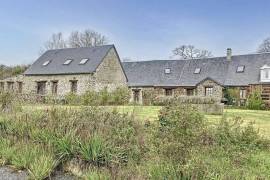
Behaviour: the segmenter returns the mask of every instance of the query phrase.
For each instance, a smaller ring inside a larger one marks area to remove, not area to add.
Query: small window
[[[194,72],[194,74],[199,74],[201,70],[200,68],[196,68]]]
[[[82,59],[79,64],[82,65],[87,63],[88,59]]]
[[[195,92],[195,89],[186,89],[186,92],[187,96],[194,96]]]
[[[13,92],[14,90],[14,82],[7,82],[7,88],[9,92]]]
[[[4,91],[5,82],[4,84],[4,82],[0,82],[0,92]]]
[[[23,83],[21,82],[17,82],[17,84],[18,88],[17,86],[18,90],[17,88],[18,93],[22,94],[20,93],[22,93]]]
[[[170,74],[171,73],[171,69],[170,68],[166,68],[165,70],[165,74]]]
[[[237,69],[237,73],[239,73],[244,72],[245,66],[238,66]]]
[[[53,81],[52,84],[52,88],[51,86],[52,90],[52,94],[54,95],[57,95],[58,86],[58,82],[57,81]]]
[[[213,94],[213,87],[206,87],[205,90],[205,96],[212,96]]]
[[[75,80],[71,80],[73,81],[70,81],[71,85],[71,93],[77,93],[77,82],[79,81]]]
[[[269,79],[269,70],[265,70],[265,79]]]
[[[240,98],[242,99],[246,99],[246,89],[240,89]]]
[[[46,91],[46,81],[39,81],[41,82],[37,82],[37,94],[41,95],[45,95]]]
[[[132,90],[133,92],[133,100],[135,103],[139,103],[140,99],[140,90],[138,89],[134,89]]]
[[[43,66],[47,66],[51,61],[47,61],[43,63]]]
[[[165,89],[165,96],[172,96],[173,94],[173,90],[171,89]]]
[[[67,60],[62,64],[66,65],[68,65],[74,60],[69,59]]]

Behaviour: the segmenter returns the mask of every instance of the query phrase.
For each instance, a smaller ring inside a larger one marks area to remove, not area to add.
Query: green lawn
[[[256,126],[260,129],[261,133],[265,135],[270,137],[270,111],[249,110],[235,109],[225,109],[224,113],[224,117],[225,116],[229,118],[237,117],[241,117],[245,122],[254,122]],[[128,113],[133,114],[137,117],[142,120],[147,120],[152,121],[157,120],[158,116],[158,113],[161,107],[157,106],[119,106],[115,107],[109,106],[103,107],[107,109],[112,109],[117,108],[118,111],[122,113]],[[206,118],[211,122],[216,122],[222,118],[222,116],[220,115],[206,115]],[[24,106],[24,110],[43,109],[49,108],[50,106],[41,105],[39,106]],[[81,108],[78,106],[58,106],[56,107],[67,108]]]

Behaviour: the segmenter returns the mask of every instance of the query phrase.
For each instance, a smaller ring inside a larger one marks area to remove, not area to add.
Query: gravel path
[[[19,172],[13,170],[7,167],[0,167],[0,179],[3,180],[27,180],[27,173],[23,171]]]
[[[27,177],[27,173],[24,171],[15,171],[10,168],[6,167],[0,167],[0,180],[25,180],[29,179]],[[76,178],[72,176],[68,175],[63,175],[62,173],[58,172],[57,172],[55,176],[50,179],[55,180],[75,180]]]

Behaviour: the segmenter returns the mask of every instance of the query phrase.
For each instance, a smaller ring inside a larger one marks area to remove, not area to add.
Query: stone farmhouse
[[[13,91],[18,93],[48,95],[64,95],[71,92],[79,94],[82,94],[88,90],[93,90],[98,91],[106,87],[109,91],[121,86],[128,86],[131,91],[131,100],[142,104],[147,92],[160,96],[208,96],[223,99],[225,88],[237,88],[240,99],[245,101],[250,93],[256,90],[260,92],[264,101],[270,104],[270,53],[239,55],[233,57],[231,49],[227,49],[227,55],[223,57],[187,60],[161,60],[130,62],[121,62],[114,45],[107,45],[103,46],[86,48],[72,48],[52,50],[47,51],[30,66],[23,75],[13,77],[0,81],[0,89],[6,91]]]
[[[82,94],[88,90],[93,90],[98,91],[106,87],[110,90],[120,86],[127,86],[127,78],[124,71],[117,52],[113,45],[107,45],[105,46],[86,48],[72,48],[52,50],[47,51],[30,66],[23,75],[15,77],[8,78],[1,82],[1,89],[4,90],[27,94],[52,95],[64,95],[70,93]]]

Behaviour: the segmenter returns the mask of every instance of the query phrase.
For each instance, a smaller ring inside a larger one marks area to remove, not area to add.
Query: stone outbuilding
[[[73,48],[50,50],[46,52],[29,67],[24,74],[16,77],[8,78],[1,82],[1,89],[4,90],[28,94],[51,95],[64,95],[71,92],[78,94],[82,94],[88,90],[93,90],[98,91],[106,87],[109,91],[121,86],[127,86],[127,79],[118,54],[114,46],[115,45],[104,45],[106,46],[78,48]]]

